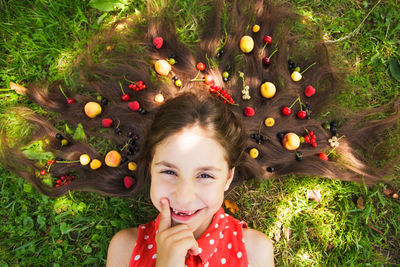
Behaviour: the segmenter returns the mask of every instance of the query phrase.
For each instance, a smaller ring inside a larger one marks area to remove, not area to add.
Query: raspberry
[[[160,49],[163,45],[163,38],[161,37],[157,37],[153,39],[153,45],[158,49]]]
[[[113,120],[111,119],[105,118],[107,119],[103,119],[102,121],[102,125],[104,128],[108,128],[112,126]]]
[[[251,107],[246,107],[244,110],[244,115],[248,117],[251,117],[255,115],[255,110]]]

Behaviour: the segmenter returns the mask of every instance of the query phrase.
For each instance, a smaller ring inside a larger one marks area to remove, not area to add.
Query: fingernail
[[[161,198],[161,204],[166,204],[166,198]]]

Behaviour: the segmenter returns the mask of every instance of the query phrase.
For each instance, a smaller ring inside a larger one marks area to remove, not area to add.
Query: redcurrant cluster
[[[304,137],[304,141],[309,144],[310,144],[314,147],[317,147],[316,136],[313,132],[314,131],[308,131],[308,132]]]
[[[213,85],[209,88],[209,92],[216,95],[224,101],[224,103],[228,103],[233,105],[237,105],[231,96],[227,93],[225,89],[221,89],[219,86]]]
[[[144,81],[137,81],[139,82],[134,82],[128,85],[129,88],[136,91],[140,91],[146,89],[146,85],[142,82]]]
[[[71,181],[75,179],[75,176],[73,175],[64,175],[60,176],[60,178],[56,180],[56,184],[55,187],[58,187],[69,184]]]

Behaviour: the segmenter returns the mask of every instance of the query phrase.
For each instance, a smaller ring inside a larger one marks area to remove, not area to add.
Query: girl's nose
[[[184,181],[180,181],[177,185],[175,192],[175,198],[178,203],[184,207],[180,207],[183,208],[188,204],[192,203],[195,199],[195,188],[192,182]],[[186,207],[189,208],[191,207]]]

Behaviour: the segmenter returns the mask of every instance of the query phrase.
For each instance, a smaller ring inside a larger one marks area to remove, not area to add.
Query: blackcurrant
[[[104,97],[101,101],[102,106],[103,105],[107,105],[108,104],[108,100],[105,98]]]
[[[228,82],[228,78],[224,77],[223,76],[223,81],[226,82]]]
[[[61,140],[63,139],[63,136],[59,133],[58,133],[55,135],[56,139]]]
[[[175,74],[172,78],[173,82],[174,81],[178,80],[178,78]]]
[[[116,128],[114,131],[115,134],[121,134],[121,132],[122,132],[120,128]]]
[[[177,59],[177,56],[175,54],[171,54],[170,57],[170,58]]]
[[[267,171],[269,172],[273,172],[276,170],[272,167],[267,167]]]
[[[251,134],[251,138],[254,139],[257,137],[257,134]]]

